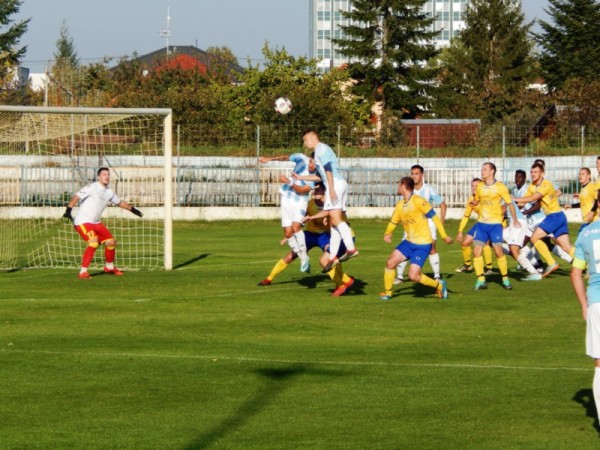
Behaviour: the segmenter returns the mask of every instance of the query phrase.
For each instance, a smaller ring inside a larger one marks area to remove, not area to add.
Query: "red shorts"
[[[76,230],[84,240],[84,241],[88,242],[92,238],[97,237],[100,244],[102,244],[107,241],[113,239],[113,237],[109,230],[101,223],[84,223],[84,224],[75,226]]]

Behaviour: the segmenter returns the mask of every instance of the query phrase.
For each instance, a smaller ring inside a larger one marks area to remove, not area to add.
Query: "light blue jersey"
[[[339,169],[337,157],[331,148],[326,144],[319,142],[314,151],[315,161],[320,176],[327,189],[329,189],[326,173],[326,167],[328,167],[332,173],[334,179],[343,179],[342,175]]]
[[[442,196],[438,194],[435,188],[425,183],[424,182],[420,189],[415,188],[413,192],[417,195],[424,198],[429,203],[433,206],[439,206],[444,200]]]
[[[534,223],[539,223],[545,218],[545,214],[541,207],[536,211],[532,213],[527,215],[528,216],[523,215],[521,211],[525,211],[529,209],[533,206],[533,203],[526,203],[520,210],[515,203],[515,208],[517,211],[517,217],[519,218],[523,217],[526,219],[532,219]],[[524,197],[529,187],[529,183],[525,183],[520,189],[515,186],[512,191],[512,197]]]
[[[301,153],[296,153],[289,156],[289,160],[295,164],[295,165],[292,171],[299,175],[309,175],[309,157]],[[283,184],[280,189],[281,198],[291,199],[293,201],[307,201],[309,196],[310,191],[305,194],[298,194],[289,184]],[[300,186],[308,185],[312,190],[314,187],[314,181],[295,180],[293,184]]]
[[[586,262],[588,272],[590,276],[587,288],[587,293],[588,305],[595,303],[600,303],[600,222],[593,222],[581,231],[575,243],[575,258]]]

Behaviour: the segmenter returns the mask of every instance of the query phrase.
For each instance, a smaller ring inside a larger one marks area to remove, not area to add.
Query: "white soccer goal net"
[[[71,197],[83,186],[95,180],[98,167],[108,167],[111,172],[111,187],[120,198],[140,209],[145,216],[141,219],[118,207],[105,209],[102,220],[118,241],[116,265],[128,270],[172,268],[172,206],[173,202],[172,151],[172,118],[170,109],[72,108],[12,107],[0,106],[0,269],[29,268],[62,268],[79,266],[86,245],[70,224],[63,224],[61,217]],[[103,252],[97,251],[92,267],[102,267]]]

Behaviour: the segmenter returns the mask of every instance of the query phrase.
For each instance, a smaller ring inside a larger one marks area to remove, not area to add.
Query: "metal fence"
[[[347,138],[337,137],[333,146],[340,156],[340,165],[349,185],[349,207],[392,207],[397,200],[397,183],[401,177],[409,174],[411,165],[419,164],[425,167],[425,179],[443,195],[449,207],[462,207],[469,194],[470,179],[479,175],[482,164],[491,160],[498,167],[497,178],[511,187],[516,169],[528,171],[535,158],[542,157],[546,163],[546,177],[554,182],[564,192],[560,202],[571,203],[573,193],[579,192],[578,171],[580,167],[590,167],[595,177],[596,158],[600,153],[600,142],[596,128],[571,127],[568,134],[539,135],[525,146],[511,147],[517,139],[522,139],[524,129],[518,132],[512,128],[503,127],[499,142],[484,148],[465,147],[454,157],[440,157],[439,153],[449,150],[414,147],[403,147],[390,150],[403,157],[360,157],[360,152],[370,149],[344,147],[341,143]],[[286,133],[288,137],[295,134],[296,147],[276,148],[264,146],[265,135],[259,131],[259,138],[249,156],[230,156],[230,146],[212,148],[207,156],[187,156],[179,143],[173,162],[173,204],[181,207],[204,206],[258,207],[279,205],[279,175],[288,173],[294,165],[289,162],[274,162],[264,165],[257,164],[257,156],[263,154],[288,153],[303,151],[299,143],[299,133]],[[63,206],[84,180],[74,186],[71,160],[64,155],[36,157],[32,155],[0,156],[0,206]],[[122,196],[142,206],[158,206],[164,203],[164,180],[157,169],[163,165],[162,156],[139,158],[129,156],[122,161],[113,156],[107,164],[114,168],[113,186]],[[94,168],[85,173],[93,178]],[[424,143],[427,134],[419,136]],[[345,156],[344,151],[351,153],[352,157]]]
[[[339,126],[332,129],[317,129],[321,140],[331,146],[340,158],[359,157],[408,157],[418,160],[431,157],[437,158],[484,157],[491,158],[545,156],[582,156],[600,153],[600,126],[577,126],[553,124],[546,126],[489,126],[472,128],[466,135],[460,128],[445,125],[443,120],[438,126],[412,124],[408,127],[401,124],[378,135],[374,132],[366,132],[362,129],[351,129]],[[195,130],[196,142],[192,145],[184,139],[186,134],[179,126],[176,130],[179,154],[183,156],[226,156],[253,156],[302,151],[301,133],[308,127],[264,125],[247,125],[224,131],[206,127]]]

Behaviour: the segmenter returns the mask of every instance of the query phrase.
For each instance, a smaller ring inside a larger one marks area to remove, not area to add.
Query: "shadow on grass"
[[[172,268],[174,269],[172,270],[176,270],[181,268],[192,264],[200,260],[207,258],[211,254],[201,254],[197,256],[197,257],[189,259],[190,260],[181,263]]]
[[[574,395],[573,400],[580,404],[585,408],[586,412],[586,416],[594,419],[593,426],[600,438],[600,424],[598,420],[598,415],[595,403],[594,401],[593,390],[588,388],[589,389],[581,389]]]
[[[286,368],[268,368],[255,370],[254,373],[258,374],[263,382],[263,384],[252,397],[244,402],[228,417],[226,417],[212,429],[201,435],[194,441],[184,449],[187,450],[198,450],[207,448],[211,446],[216,442],[246,424],[251,417],[259,413],[266,407],[275,400],[278,395],[291,386],[295,378],[301,375],[343,376],[341,373],[334,371],[310,369],[303,366],[295,366]]]

